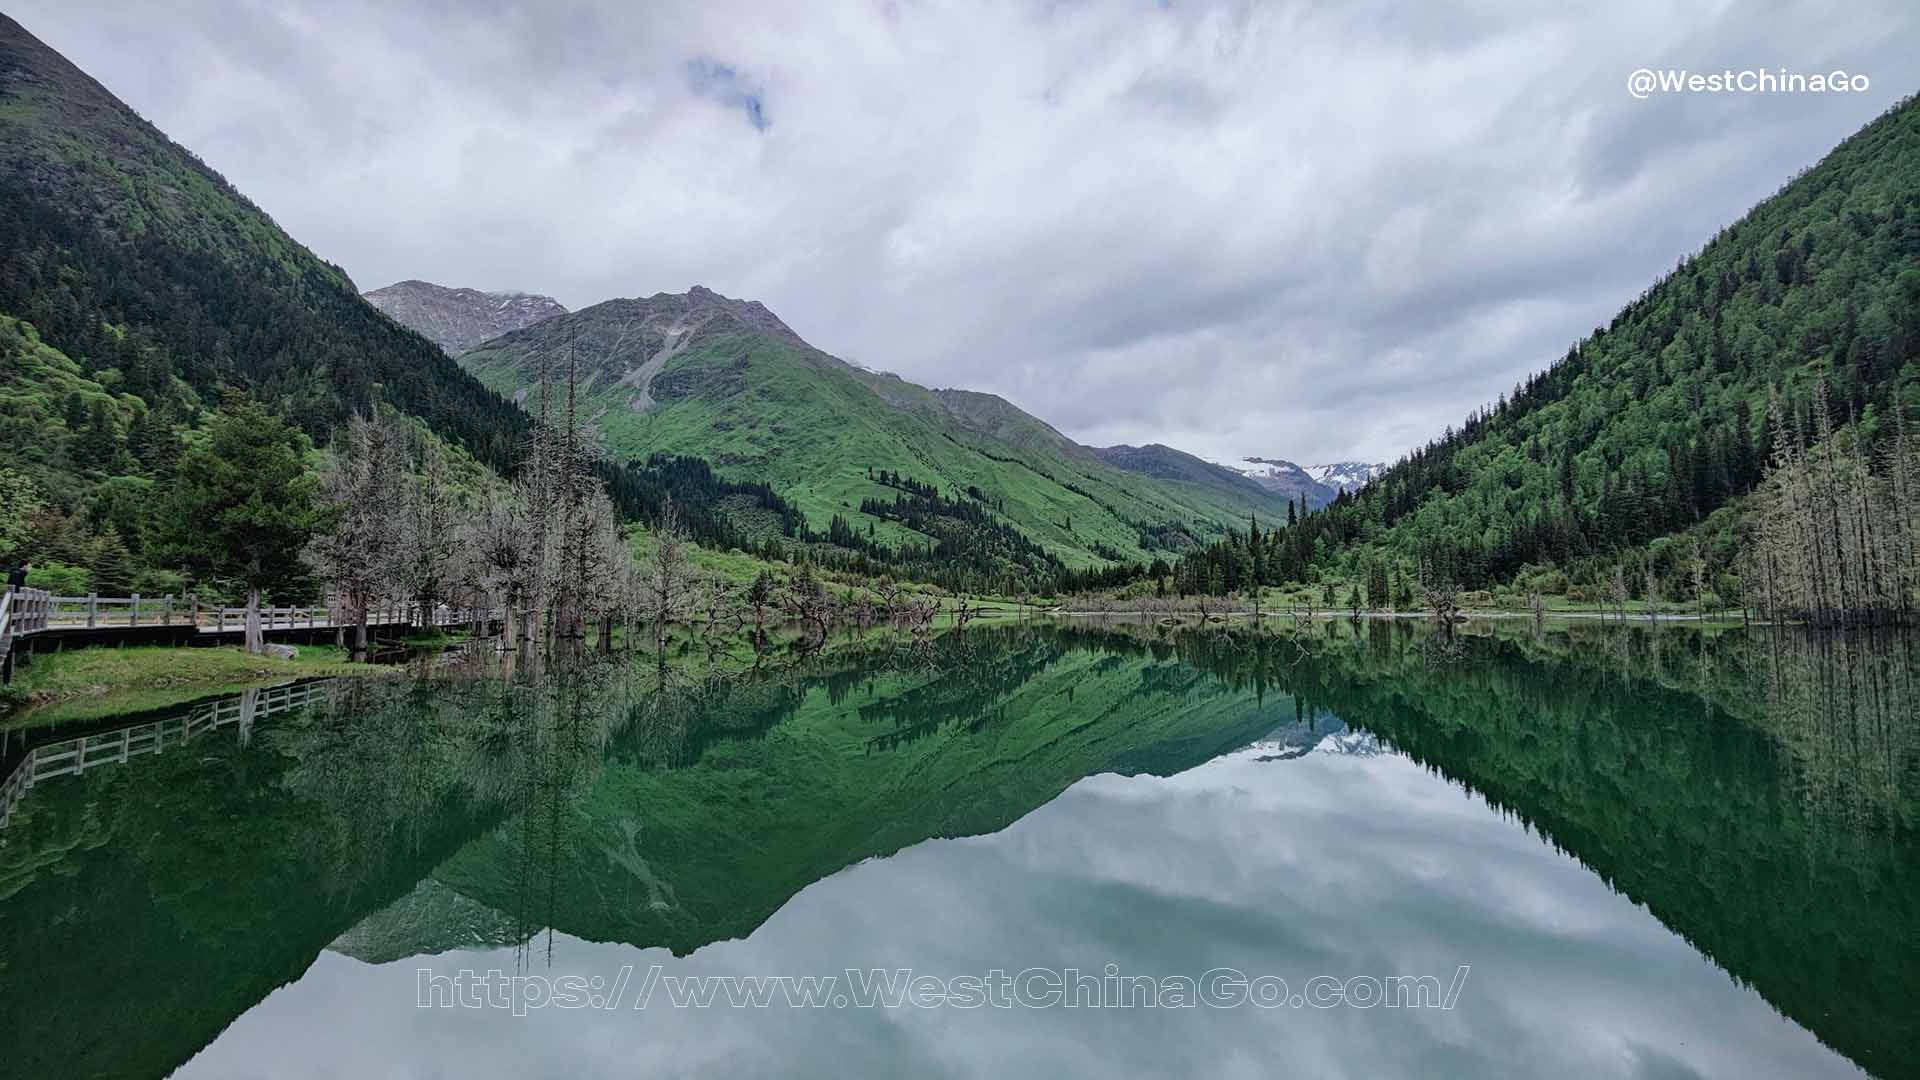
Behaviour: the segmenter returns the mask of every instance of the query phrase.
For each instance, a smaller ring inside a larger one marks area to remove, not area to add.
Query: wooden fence
[[[196,597],[98,596],[54,596],[43,590],[8,588],[0,602],[0,679],[11,678],[12,648],[20,638],[44,632],[153,627],[191,627],[195,633],[218,635],[245,633],[247,614],[245,607],[203,606]],[[423,619],[417,605],[391,598],[368,606],[367,619],[369,626],[458,626],[501,618],[499,610],[459,609],[440,604]],[[262,608],[259,613],[262,631],[333,629],[356,625],[354,610],[332,599],[322,605]]]
[[[49,596],[41,594],[47,617],[40,629],[65,629],[187,625],[219,633],[244,631],[246,615],[245,607],[203,606],[196,597],[146,597],[136,594],[129,597],[87,596]],[[335,600],[319,605],[261,608],[260,614],[262,629],[326,628],[353,625],[356,621],[353,610]],[[370,625],[458,625],[493,613],[438,605],[430,620],[417,619],[417,606],[401,600],[382,600],[369,606],[368,621]]]
[[[18,589],[8,587],[0,598],[0,680],[10,679],[12,668],[11,646],[18,637],[40,632],[47,628],[51,613],[51,598],[44,590]]]
[[[125,762],[136,756],[161,753],[184,745],[199,736],[228,725],[238,725],[243,740],[255,722],[271,714],[305,706],[327,698],[337,681],[331,679],[288,684],[253,690],[199,705],[184,713],[148,723],[43,745],[28,751],[18,766],[0,784],[0,829],[4,829],[18,800],[37,783]]]

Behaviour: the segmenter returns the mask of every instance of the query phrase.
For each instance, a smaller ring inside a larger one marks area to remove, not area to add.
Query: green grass
[[[294,661],[249,655],[236,647],[186,647],[144,646],[123,648],[93,647],[33,656],[31,664],[19,664],[6,698],[0,698],[0,730],[14,730],[163,708],[216,693],[299,678],[332,675],[372,675],[405,670],[397,665],[351,664],[344,650],[328,645],[301,645]],[[3,711],[7,698],[17,703],[11,712]]]

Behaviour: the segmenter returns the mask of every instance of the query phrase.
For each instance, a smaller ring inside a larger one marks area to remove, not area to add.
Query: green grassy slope
[[[1144,558],[1143,529],[1181,523],[1199,537],[1214,536],[1256,514],[1269,521],[1284,516],[1285,506],[1253,484],[1238,489],[1205,482],[1143,476],[1116,468],[999,398],[960,391],[931,391],[898,378],[854,367],[806,344],[762,307],[697,289],[687,294],[610,301],[503,336],[462,355],[459,362],[493,389],[534,404],[530,388],[545,362],[561,377],[570,358],[578,363],[592,413],[611,450],[626,457],[666,451],[705,457],[730,476],[768,480],[821,528],[838,512],[863,531],[869,520],[857,510],[863,497],[892,498],[892,492],[869,478],[869,469],[896,472],[955,495],[975,488],[991,509],[1071,565],[1088,565],[1105,557]],[[876,537],[894,542],[914,538],[887,522],[876,522]]]

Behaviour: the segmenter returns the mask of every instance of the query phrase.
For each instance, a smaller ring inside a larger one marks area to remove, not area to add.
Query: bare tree
[[[931,634],[934,621],[940,611],[937,599],[926,597],[912,599],[906,603],[904,615],[909,631],[917,638],[924,638]]]
[[[1449,625],[1459,620],[1458,588],[1451,582],[1443,579],[1422,581],[1422,590],[1426,606],[1433,614],[1436,620]]]
[[[517,637],[521,618],[533,599],[533,583],[538,573],[533,535],[534,526],[517,489],[490,491],[461,530],[462,547],[469,569],[468,576],[503,608],[503,632],[509,644]]]
[[[1458,587],[1451,573],[1423,555],[1417,567],[1417,580],[1426,606],[1438,621],[1451,626],[1459,617]]]
[[[693,607],[700,613],[698,634],[710,660],[718,654],[724,643],[727,623],[732,616],[734,607],[730,591],[722,583],[714,582],[702,587],[696,586],[697,594]]]
[[[751,616],[753,646],[757,654],[765,647],[765,626],[767,613],[776,601],[774,583],[770,572],[763,569],[748,586],[742,597],[745,609]]]
[[[665,664],[665,648],[669,624],[684,614],[690,604],[692,571],[688,544],[670,497],[665,499],[654,529],[654,545],[643,565],[641,587],[648,615],[654,626],[656,654],[660,663]]]
[[[890,577],[882,577],[873,587],[878,598],[880,609],[879,614],[884,618],[895,618],[901,603],[902,591],[900,585]]]
[[[395,562],[396,584],[418,606],[423,624],[432,626],[436,608],[453,591],[457,557],[462,539],[457,526],[463,511],[450,479],[444,453],[430,441],[423,446],[419,475],[402,489],[403,511],[397,524]]]
[[[333,512],[334,527],[312,538],[305,552],[309,564],[329,582],[338,600],[345,604],[354,620],[353,654],[356,659],[366,659],[369,606],[392,586],[396,577],[395,557],[404,502],[403,478],[407,467],[401,433],[389,418],[360,414],[336,435],[332,459],[321,478],[321,499]]]
[[[782,606],[788,614],[807,628],[812,642],[816,646],[824,642],[831,628],[834,616],[833,600],[809,567],[804,564],[789,585],[782,599]]]
[[[1812,426],[1817,442],[1803,448],[1800,425],[1776,395],[1770,405],[1777,444],[1768,476],[1752,497],[1745,525],[1753,550],[1750,559],[1762,584],[1770,616],[1802,619],[1818,625],[1873,625],[1907,620],[1920,557],[1912,527],[1909,501],[1915,461],[1906,443],[1904,414],[1896,407],[1891,451],[1876,464],[1865,447],[1865,435],[1856,424],[1835,431],[1825,415],[1826,403],[1820,384],[1816,384]]]

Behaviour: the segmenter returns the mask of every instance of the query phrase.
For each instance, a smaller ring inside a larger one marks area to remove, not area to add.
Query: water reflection
[[[1355,1015],[1292,1017],[1280,1044],[1272,1021],[1226,1014],[1169,1030],[1136,1017],[995,1019],[995,1036],[1077,1049],[1013,1071],[1217,1067],[1237,1059],[1342,1071],[1646,1071],[1679,1064],[1728,1069],[1765,1048],[1816,1072],[1838,1068],[1739,997],[1745,985],[1827,1045],[1884,1076],[1915,1068],[1916,922],[1914,645],[1907,640],[1590,626],[1443,635],[1376,620],[1257,635],[1127,626],[992,628],[796,661],[736,678],[690,681],[615,657],[473,658],[404,683],[339,681],[304,708],[254,717],[245,740],[218,731],[33,786],[0,833],[0,933],[25,946],[0,951],[0,1024],[22,1075],[163,1075],[219,1037],[195,1068],[269,1072],[253,1054],[292,1037],[329,980],[396,983],[367,1028],[368,1066],[411,1055],[411,957],[480,949],[518,970],[612,970],[648,949],[698,968],[952,962],[998,947],[1015,968],[1089,944],[1162,972],[1256,957],[1291,974],[1479,963],[1482,1014],[1423,1016],[1389,1030]],[[811,1022],[866,1066],[975,1072],[995,1063],[984,1050],[934,1063],[897,1038],[902,1022],[978,1042],[959,1019],[835,1017]],[[226,1036],[228,1024],[288,982],[299,1016],[262,1006]],[[746,1047],[782,1046],[788,1020],[758,1019]],[[1136,1046],[1133,1060],[1108,1050],[1205,1034],[1212,1049]],[[1624,985],[1664,1003],[1664,1019],[1618,995]],[[554,1016],[515,1030],[579,1034]],[[990,837],[963,845],[914,846],[934,837]],[[661,1033],[628,1023],[615,1042]],[[704,1032],[725,1018],[678,1018]]]

